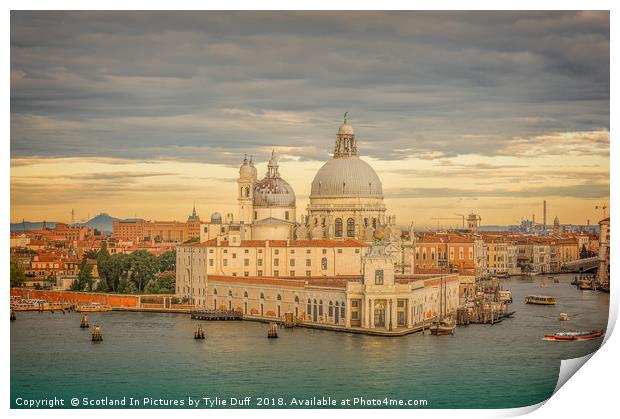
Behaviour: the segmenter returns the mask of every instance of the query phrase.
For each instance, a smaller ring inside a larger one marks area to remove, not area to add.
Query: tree
[[[108,261],[110,257],[110,255],[107,249],[107,242],[103,241],[101,247],[98,252],[96,257],[99,276],[100,279],[97,287],[97,291],[105,292],[109,290],[109,265]]]
[[[145,288],[145,292],[155,294],[170,293],[174,293],[175,289],[175,284],[176,276],[174,272],[166,271],[161,273],[157,279],[151,280]]]
[[[113,292],[121,292],[119,289],[120,283],[123,278],[127,278],[130,264],[129,263],[129,256],[124,254],[113,254],[108,257],[104,263],[103,269],[106,273],[107,283],[110,288]]]
[[[157,257],[144,250],[140,250],[130,253],[130,268],[131,274],[130,279],[136,286],[138,291],[143,291],[145,286],[152,280],[159,271],[159,265]]]
[[[158,279],[160,285],[160,289],[169,291],[174,293],[176,284],[176,274],[170,271],[166,271],[162,272]]]
[[[176,270],[176,250],[171,250],[173,251],[166,252],[162,254],[158,257],[159,263],[159,271],[162,272],[168,271],[175,272]]]
[[[12,260],[10,262],[10,287],[20,287],[25,285],[25,281],[26,277],[23,270],[16,261]]]
[[[93,274],[92,276],[93,268],[93,264],[87,262],[86,258],[83,259],[84,262],[81,267],[78,275],[77,284],[80,290],[85,290],[92,291],[93,287],[92,288],[93,282]]]
[[[92,259],[96,259],[99,252],[97,250],[93,249],[88,249],[90,250],[85,251],[84,256],[85,258]]]
[[[595,256],[594,252],[586,249],[585,243],[584,245],[583,243],[580,253],[580,259],[588,258],[594,256]]]
[[[130,294],[136,293],[137,291],[136,287],[135,287],[134,283],[126,278],[122,278],[119,283],[118,290],[119,293]]]

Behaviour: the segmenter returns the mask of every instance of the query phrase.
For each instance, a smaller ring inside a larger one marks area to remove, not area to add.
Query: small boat
[[[568,321],[569,319],[569,317],[567,313],[561,313],[560,312],[558,320],[559,319],[561,321]]]
[[[539,295],[529,295],[525,297],[525,302],[526,304],[547,305],[555,305],[556,301],[555,297]]]
[[[103,305],[96,303],[91,303],[93,304],[88,304],[76,307],[76,311],[79,312],[103,312],[112,311],[112,310],[111,306],[107,305]]]
[[[580,280],[578,286],[580,290],[591,290],[592,288],[592,281],[588,280]]]
[[[436,323],[429,327],[431,334],[436,335],[453,335],[456,327],[455,323],[447,321],[442,321],[437,323]]]
[[[584,340],[589,340],[605,336],[605,332],[603,331],[589,330],[591,331],[575,332],[559,332],[552,335],[545,335],[544,338],[546,340],[565,341]]]
[[[507,304],[509,304],[513,302],[512,296],[511,295],[511,291],[507,290],[500,290],[502,291],[498,291],[498,298],[500,302],[504,302]]]

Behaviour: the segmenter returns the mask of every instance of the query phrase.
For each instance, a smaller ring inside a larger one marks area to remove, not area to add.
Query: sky
[[[514,224],[526,218],[542,221],[542,200],[547,199],[548,223],[557,215],[562,223],[597,223],[603,213],[594,206],[609,202],[609,12],[601,12],[143,12],[40,12],[11,11],[11,221],[70,221],[74,209],[76,222],[103,212],[119,218],[138,217],[155,220],[185,220],[195,205],[202,219],[214,212],[237,214],[236,177],[245,153],[253,155],[261,178],[272,148],[280,159],[280,173],[296,190],[298,215],[305,211],[313,175],[330,156],[345,111],[355,131],[361,157],[372,165],[382,180],[386,206],[401,225],[425,228],[459,226],[462,214],[477,212],[485,225]]]

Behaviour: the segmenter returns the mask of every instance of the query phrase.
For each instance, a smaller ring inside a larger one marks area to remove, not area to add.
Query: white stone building
[[[394,217],[386,215],[381,181],[371,166],[359,158],[354,132],[346,117],[339,129],[333,156],[317,173],[312,183],[309,206],[302,223],[296,223],[296,200],[293,188],[281,177],[275,153],[271,157],[265,177],[259,181],[252,159],[245,158],[239,170],[238,187],[238,221],[228,214],[225,220],[217,213],[201,226],[200,243],[183,244],[177,248],[177,270],[176,295],[196,307],[240,311],[245,317],[264,320],[279,319],[289,312],[297,321],[306,325],[384,334],[397,334],[415,331],[433,319],[456,310],[459,298],[459,274],[439,275],[413,275],[411,264],[414,236],[411,232],[403,238]]]

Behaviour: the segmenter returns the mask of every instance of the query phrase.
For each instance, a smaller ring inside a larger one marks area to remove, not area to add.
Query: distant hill
[[[83,223],[76,223],[75,225],[86,225],[91,228],[95,228],[105,233],[112,233],[112,222],[120,219],[113,217],[106,213],[102,213]],[[36,222],[24,221],[26,222],[12,223],[10,225],[10,232],[21,232],[25,230],[41,230],[44,222]],[[56,221],[46,221],[46,226],[49,228],[54,228]]]
[[[40,230],[43,226],[43,222],[37,222],[23,221],[25,222],[13,223],[10,224],[10,232],[22,232],[25,230]],[[46,226],[49,228],[53,228],[57,222],[53,221],[46,221]]]
[[[112,233],[112,225],[113,221],[117,221],[120,219],[108,215],[107,213],[102,213],[89,220],[85,223],[88,227],[97,229],[100,231],[107,233]]]

